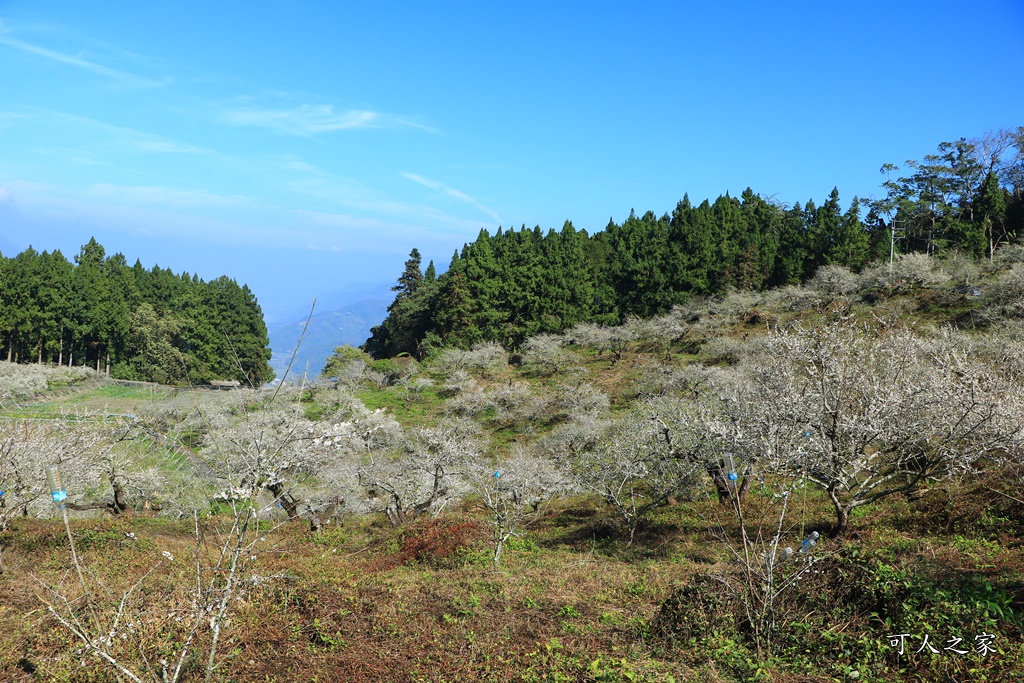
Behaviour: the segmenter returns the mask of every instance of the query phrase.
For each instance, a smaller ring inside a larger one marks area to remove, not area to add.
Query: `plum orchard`
[[[810,481],[825,491],[835,508],[837,531],[846,531],[851,510],[897,492],[910,493],[927,481],[969,468],[979,458],[996,456],[1020,442],[1022,397],[1018,378],[972,354],[969,340],[951,332],[926,340],[905,330],[871,329],[842,321],[810,329],[801,328],[773,333],[743,367],[750,380],[744,403],[752,407],[748,419],[750,457],[760,459],[766,469]]]

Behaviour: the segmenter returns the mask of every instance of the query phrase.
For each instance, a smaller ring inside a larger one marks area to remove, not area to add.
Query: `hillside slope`
[[[100,501],[107,512],[72,512],[72,529],[97,597],[92,602],[104,626],[123,613],[140,621],[110,649],[133,672],[178,651],[195,622],[189,675],[200,676],[210,653],[225,680],[309,680],[344,675],[364,681],[819,681],[1015,681],[1024,666],[1024,443],[1020,440],[1024,409],[1024,251],[1007,250],[996,263],[910,257],[856,274],[828,266],[806,286],[696,300],[661,316],[606,328],[588,324],[529,339],[513,354],[494,344],[436,351],[424,359],[374,359],[348,351],[335,380],[274,391],[188,392],[110,397],[119,409],[132,403],[133,421],[170,438],[147,442],[124,418],[54,423],[50,432],[14,413],[0,423],[14,463],[24,434],[51,445],[30,452],[57,453],[70,429],[83,447],[65,453],[71,504]],[[76,612],[77,583],[69,581],[65,530],[47,496],[28,508],[42,520],[6,515],[0,597],[0,675],[12,680],[100,678],[108,671],[69,645],[69,633],[36,597]],[[188,595],[197,578],[229,575],[219,550],[224,538],[239,539],[238,600],[230,601],[219,650]],[[137,512],[110,513],[118,501],[111,481],[130,482],[121,499]],[[828,454],[845,482],[824,487],[831,470],[813,455]],[[104,430],[114,438],[95,451],[81,437]],[[892,494],[870,499],[876,475],[895,485]],[[57,418],[70,397],[55,396],[45,417]],[[851,506],[841,529],[832,493]],[[836,413],[815,408],[840,396]],[[240,527],[257,510],[260,523]]]

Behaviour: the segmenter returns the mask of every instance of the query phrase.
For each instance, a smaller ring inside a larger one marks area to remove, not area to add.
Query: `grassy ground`
[[[119,415],[136,413],[145,405],[162,402],[178,390],[169,387],[151,386],[124,386],[113,383],[92,384],[75,390],[70,390],[68,394],[44,396],[31,402],[20,404],[11,404],[0,406],[0,417],[19,419],[29,418],[42,419],[54,419],[68,415],[98,415],[112,414]]]
[[[660,509],[641,528],[631,547],[597,502],[584,498],[561,501],[533,528],[511,542],[500,570],[491,566],[488,521],[471,501],[444,516],[395,530],[378,518],[349,518],[313,536],[304,523],[289,523],[269,534],[231,611],[215,677],[218,681],[684,681],[1018,680],[1024,664],[1021,630],[1024,607],[1023,506],[975,489],[934,489],[918,500],[892,500],[858,516],[848,537],[821,541],[817,567],[779,603],[779,626],[771,653],[758,659],[737,598],[719,579],[735,575],[736,566],[715,533],[735,531],[735,520],[714,502],[682,503]],[[20,519],[2,538],[5,568],[0,584],[0,680],[114,681],[108,669],[81,649],[44,609],[39,580],[78,595],[62,523]],[[122,592],[141,579],[137,608],[141,647],[130,634],[118,647],[127,661],[139,664],[139,647],[156,657],[175,646],[174,615],[185,609],[194,539],[191,524],[136,515],[73,522],[76,545],[89,572],[105,584],[110,594],[94,596],[95,607],[112,615]],[[805,530],[828,527],[829,511],[820,498],[809,494],[799,515]],[[994,650],[985,657],[975,651],[976,635],[992,634]],[[889,635],[908,633],[903,658],[889,646]],[[914,654],[927,633],[941,654]],[[944,651],[952,637],[961,637],[965,655]],[[191,659],[189,681],[201,676],[203,660]],[[754,491],[748,500],[752,515],[764,504]],[[204,631],[198,653],[209,643]]]

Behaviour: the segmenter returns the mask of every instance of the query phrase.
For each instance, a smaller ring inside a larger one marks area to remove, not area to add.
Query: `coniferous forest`
[[[856,271],[893,253],[960,253],[990,260],[995,250],[1024,233],[1024,128],[987,134],[983,138],[940,143],[936,153],[900,166],[887,163],[882,168],[884,198],[868,201],[854,197],[845,204],[836,188],[820,206],[813,201],[788,205],[746,190],[737,198],[728,194],[695,205],[686,195],[669,214],[631,213],[621,225],[611,220],[604,230],[591,235],[566,221],[561,231],[533,229],[481,231],[476,240],[455,253],[446,272],[439,277],[432,262],[423,273],[419,251],[414,248],[396,287],[388,318],[374,329],[364,348],[377,358],[407,353],[420,357],[441,346],[467,347],[482,341],[497,341],[511,350],[536,333],[559,333],[581,322],[617,324],[632,316],[645,318],[660,314],[697,296],[718,294],[733,289],[758,291],[803,282],[824,265],[840,265]]]
[[[179,275],[156,266],[147,271],[138,260],[132,267],[120,252],[110,257],[95,239],[91,239],[70,262],[59,250],[39,253],[30,247],[13,258],[0,257],[0,348],[6,361],[85,365],[118,379],[150,381],[168,384],[205,383],[213,379],[234,379],[257,386],[273,379],[266,327],[257,300],[249,288],[224,275],[208,282],[187,273]]]

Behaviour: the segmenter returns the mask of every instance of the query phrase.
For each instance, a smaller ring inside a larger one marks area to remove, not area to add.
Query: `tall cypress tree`
[[[362,348],[375,357],[393,356],[402,353],[418,354],[420,342],[430,330],[435,297],[439,286],[433,276],[428,281],[420,270],[421,254],[414,247],[396,286],[391,289],[397,293],[395,300],[388,307],[388,316],[381,324],[372,328],[370,337]]]
[[[54,360],[62,364],[65,355],[64,340],[66,326],[69,320],[73,267],[58,249],[50,254],[42,253],[42,269],[45,285],[38,293],[42,315],[42,323],[39,331],[40,339],[39,360]]]
[[[829,241],[828,250],[823,257],[827,263],[843,265],[854,270],[860,270],[867,263],[869,251],[868,235],[860,219],[860,200],[855,197],[848,210],[842,217],[835,229],[835,233]]]
[[[448,269],[440,281],[439,305],[434,327],[444,343],[454,346],[467,346],[472,338],[468,335],[474,330],[471,323],[472,317],[472,306],[464,269],[464,264],[458,252],[454,253]]]
[[[982,248],[990,260],[992,259],[996,246],[1009,237],[1010,232],[1006,227],[1006,218],[1007,208],[1006,193],[999,185],[998,179],[995,173],[990,170],[982,183],[974,203],[975,208],[974,213],[982,241]]]
[[[745,231],[742,225],[742,218],[737,201],[727,193],[717,198],[711,206],[711,213],[716,239],[717,252],[714,261],[712,281],[713,291],[722,291],[730,287],[742,287],[739,266],[745,245]]]
[[[773,270],[769,282],[769,286],[781,286],[797,284],[803,279],[809,246],[806,233],[805,214],[800,204],[796,202],[790,210],[783,212],[780,220],[778,240],[778,255],[773,265]]]
[[[421,255],[417,248],[413,248],[405,265],[403,273],[399,276],[397,284],[391,288],[391,291],[397,292],[396,302],[412,296],[422,281],[424,276],[421,270]]]
[[[833,189],[829,197],[820,207],[816,207],[811,212],[812,202],[808,202],[810,222],[808,228],[808,235],[811,257],[809,261],[807,275],[811,276],[821,266],[829,262],[829,256],[836,243],[842,222],[842,211],[837,187]]]

